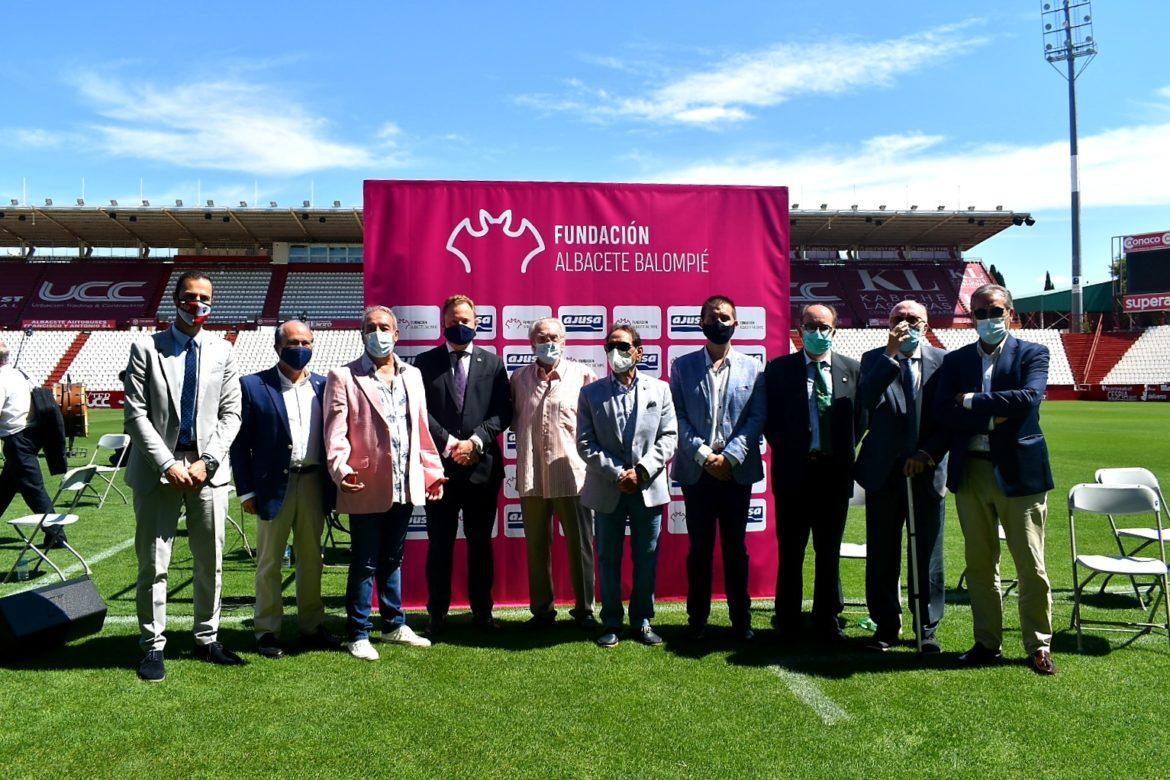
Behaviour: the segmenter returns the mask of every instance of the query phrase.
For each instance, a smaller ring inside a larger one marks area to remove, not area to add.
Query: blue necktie
[[[902,360],[902,386],[907,408],[907,448],[912,452],[917,449],[919,434],[919,424],[915,382],[910,357]]]
[[[180,428],[178,444],[179,448],[193,448],[195,444],[194,428],[195,424],[197,380],[197,364],[194,339],[189,339],[185,347],[185,367],[180,408]]]

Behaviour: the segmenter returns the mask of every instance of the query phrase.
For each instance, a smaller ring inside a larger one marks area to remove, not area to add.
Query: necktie
[[[462,410],[467,384],[467,368],[464,361],[470,355],[465,351],[452,351],[451,354],[454,364],[453,369],[456,404]]]
[[[832,392],[824,372],[829,368],[827,361],[814,361],[814,389],[819,420],[820,452],[830,453],[832,449]]]
[[[194,338],[188,340],[185,349],[185,366],[180,408],[180,429],[178,443],[180,447],[190,448],[195,446],[195,413],[197,385],[197,364]]]
[[[919,430],[919,418],[916,387],[911,358],[903,359],[901,375],[902,387],[907,407],[907,429],[906,444],[908,450],[913,451],[917,449]]]

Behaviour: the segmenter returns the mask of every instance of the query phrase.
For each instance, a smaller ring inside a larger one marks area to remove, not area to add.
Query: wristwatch
[[[200,456],[200,459],[205,463],[207,471],[209,477],[214,475],[220,465],[218,460],[217,460],[212,456],[205,453]]]

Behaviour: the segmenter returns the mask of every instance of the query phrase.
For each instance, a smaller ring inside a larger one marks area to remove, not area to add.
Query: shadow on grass
[[[129,674],[135,673],[143,654],[136,635],[104,633],[52,649],[36,651],[25,656],[15,655],[0,658],[0,668],[15,671],[56,671],[82,669],[126,669]],[[191,659],[193,652],[193,638],[190,631],[167,631],[168,642],[165,651],[167,659]],[[219,640],[229,649],[251,651],[256,643],[251,631],[233,627],[219,630]]]
[[[536,629],[527,627],[524,620],[495,620],[498,628],[494,630],[483,630],[473,625],[471,615],[454,615],[449,618],[444,631],[434,640],[436,644],[475,648],[494,649],[516,652],[544,649],[560,645],[594,641],[594,633],[578,628],[571,619],[558,620],[552,627]],[[425,625],[425,618],[411,616],[410,622],[417,630],[420,624]]]

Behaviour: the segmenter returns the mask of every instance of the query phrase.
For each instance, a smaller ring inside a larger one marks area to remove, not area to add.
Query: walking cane
[[[912,478],[907,475],[906,480],[907,506],[907,516],[909,551],[910,595],[915,625],[915,638],[917,651],[921,654],[923,646],[923,625],[921,611],[921,601],[919,597],[918,558],[918,552]]]

